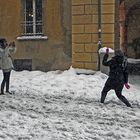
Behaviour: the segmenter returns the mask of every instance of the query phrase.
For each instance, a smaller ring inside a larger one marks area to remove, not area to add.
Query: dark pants
[[[10,75],[11,72],[3,72],[3,80],[1,84],[1,93],[4,93],[4,88],[6,84],[6,92],[10,91],[9,90],[9,87]]]
[[[112,89],[114,89],[117,97],[125,104],[129,107],[132,105],[128,102],[128,101],[122,94],[122,90],[124,85],[123,82],[119,81],[115,81],[111,79],[108,79],[106,82],[101,94],[101,103],[104,103],[106,97],[108,92]]]

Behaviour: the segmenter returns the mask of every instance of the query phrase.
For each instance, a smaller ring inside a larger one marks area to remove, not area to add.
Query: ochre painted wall
[[[70,67],[72,62],[73,67],[92,69],[97,70],[98,66],[98,45],[97,47],[98,39],[98,0],[67,0],[69,1],[63,0],[44,0],[43,10],[44,14],[43,18],[44,24],[43,29],[44,35],[49,38],[46,40],[17,40],[16,38],[21,35],[21,29],[20,25],[21,21],[21,0],[9,0],[5,1],[0,1],[0,36],[6,36],[8,41],[15,40],[17,45],[17,52],[14,56],[15,59],[32,59],[32,69],[40,69],[45,71],[59,69],[66,69]],[[102,14],[101,18],[102,22],[102,42],[103,46],[114,48],[114,24],[115,18],[114,14],[115,8],[115,0],[103,0],[101,4],[101,8]],[[71,32],[71,25],[72,27],[72,35]],[[71,36],[72,38],[72,45],[71,42]],[[72,61],[71,58],[71,53],[72,55]]]
[[[102,2],[101,10],[102,12],[102,20],[101,18],[102,22],[102,42],[103,46],[110,47],[110,48],[114,48],[114,44],[115,40],[114,37],[115,31],[114,33],[115,28],[114,30],[115,26],[114,28],[115,22],[114,24],[115,20],[115,0],[101,0]]]
[[[97,70],[98,68],[98,44],[97,46],[98,40],[98,0],[72,0],[72,63],[73,67],[74,67]],[[115,8],[115,0],[101,0],[101,16],[102,40],[102,45],[108,47],[114,48],[114,22],[115,18],[114,14]]]
[[[0,36],[2,36],[6,37],[8,41],[14,41],[12,40],[16,41],[16,37],[20,34],[20,9],[21,5],[20,4],[20,0],[14,0],[14,2],[11,0],[5,0],[7,1],[0,0]]]
[[[14,59],[32,59],[32,69],[35,70],[41,70],[46,71],[59,69],[61,70],[68,69],[71,65],[71,11],[71,0],[68,1],[64,0],[43,0],[43,30],[44,36],[48,36],[48,39],[44,40],[16,40],[18,39],[16,38],[21,36],[21,26],[22,12],[21,14],[22,8],[22,0],[8,0],[4,1],[0,0],[0,36],[5,37],[6,37],[8,41],[12,41],[14,40],[16,42],[17,50],[16,54],[14,55]]]

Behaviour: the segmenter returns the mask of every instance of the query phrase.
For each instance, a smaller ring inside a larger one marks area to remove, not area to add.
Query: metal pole
[[[101,0],[98,0],[98,50],[102,47],[101,34]],[[98,70],[100,70],[100,59],[99,50],[98,53]]]
[[[35,0],[33,0],[33,35],[37,34],[36,33],[36,5]]]
[[[120,0],[116,0],[115,3],[115,25],[114,23],[115,26],[114,31],[115,29],[114,38],[115,38],[114,49],[116,49],[120,48],[120,25],[119,20],[120,22],[119,11],[120,13],[119,9],[120,5]]]

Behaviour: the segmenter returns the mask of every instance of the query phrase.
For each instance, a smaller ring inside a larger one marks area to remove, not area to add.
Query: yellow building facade
[[[98,49],[99,49],[98,45],[99,41],[101,41],[103,47],[107,47],[114,48],[115,44],[115,26],[114,28],[115,22],[115,0],[72,0],[72,54],[73,58],[72,61],[73,67],[83,68],[88,69],[92,69],[97,70],[98,68],[98,59],[99,61],[98,54]],[[100,39],[99,37],[99,33],[101,37]],[[100,26],[99,28],[99,24],[101,24]]]
[[[13,57],[18,70],[22,70],[25,66],[28,69],[30,66],[30,70],[41,70],[45,71],[61,69],[62,70],[68,69],[71,65],[76,68],[82,68],[87,69],[98,70],[98,59],[99,61],[98,52],[99,47],[98,44],[100,39],[103,46],[114,48],[115,46],[115,7],[116,3],[115,0],[40,0],[9,0],[4,1],[0,0],[0,37],[5,37],[9,41],[16,41],[17,51]],[[39,14],[39,10],[40,2],[41,1],[42,11],[41,22],[36,20],[39,18],[35,15]],[[30,10],[30,8],[37,10]],[[38,2],[38,6],[35,4]],[[99,6],[99,1],[101,2]]]
[[[12,57],[15,61],[15,65],[17,70],[27,69],[34,70],[41,70],[45,71],[61,69],[62,70],[68,69],[71,65],[71,7],[71,0],[5,0],[7,1],[0,0],[0,37],[5,37],[9,41],[15,41],[17,48],[16,54]]]

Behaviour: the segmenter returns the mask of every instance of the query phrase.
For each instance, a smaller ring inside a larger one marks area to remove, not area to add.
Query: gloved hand
[[[15,47],[15,42],[11,42],[10,41],[9,46]]]
[[[131,88],[129,87],[131,86],[127,83],[124,84],[127,89]]]
[[[109,48],[106,49],[106,54],[109,54]]]

